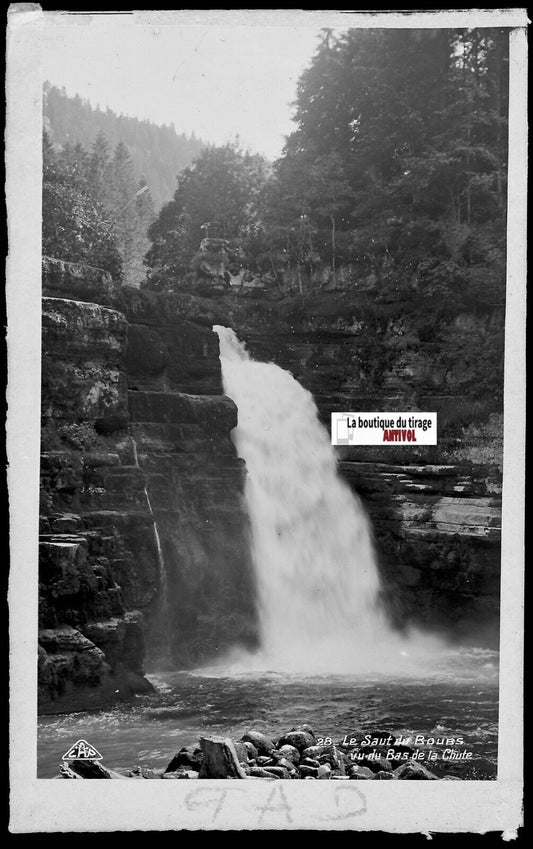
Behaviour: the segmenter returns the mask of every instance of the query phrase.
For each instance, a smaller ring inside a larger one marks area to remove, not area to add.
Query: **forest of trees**
[[[142,261],[149,245],[147,231],[155,216],[150,190],[145,180],[135,178],[131,159],[124,144],[120,141],[112,152],[104,135],[99,133],[89,153],[79,143],[75,146],[67,145],[56,151],[45,131],[43,139],[43,216],[42,249],[44,255],[68,261],[85,263],[108,270],[117,281],[138,286],[147,272]]]
[[[246,267],[296,293],[310,289],[373,288],[373,303],[399,302],[416,313],[420,343],[437,346],[444,366],[449,365],[464,390],[480,397],[489,392],[502,393],[503,335],[496,324],[483,336],[454,326],[452,318],[462,310],[486,311],[504,307],[506,272],[506,176],[508,145],[508,31],[503,29],[456,30],[448,29],[354,29],[340,35],[324,29],[314,58],[299,80],[294,112],[295,130],[286,140],[282,155],[271,167],[233,146],[204,153],[180,175],[173,201],[165,205],[149,232],[153,244],[147,254],[148,286],[156,288],[187,288],[194,279],[191,269],[199,239],[199,222],[217,217],[240,248]],[[455,363],[467,364],[460,377]]]
[[[43,109],[44,127],[54,148],[59,149],[67,145],[73,147],[79,144],[87,151],[91,150],[97,136],[104,135],[111,149],[115,149],[120,141],[125,146],[131,159],[133,173],[137,180],[144,178],[149,185],[156,212],[172,197],[178,173],[190,164],[206,145],[194,135],[178,134],[173,125],[158,126],[150,121],[117,114],[111,109],[93,108],[89,102],[78,95],[71,97],[62,89],[45,82],[43,92]]]
[[[81,144],[66,144],[53,107],[64,95],[49,88],[44,101],[54,128],[54,142],[63,137],[62,148],[45,141],[44,246],[51,255],[103,265],[127,282],[158,289],[194,289],[195,265],[204,222],[218,220],[244,267],[290,294],[315,288],[373,290],[373,303],[398,301],[419,311],[419,338],[439,345],[444,360],[472,359],[464,389],[482,393],[490,389],[502,369],[503,337],[498,328],[483,342],[442,322],[461,309],[485,311],[504,306],[506,271],[506,177],[508,134],[508,29],[351,29],[340,35],[323,29],[315,55],[299,80],[294,111],[295,130],[287,137],[281,157],[274,164],[233,144],[200,149],[173,180],[175,192],[153,221],[149,192],[140,193],[126,136],[110,144],[100,133],[88,153]],[[147,162],[163,139],[148,122],[135,122],[147,132],[136,140]],[[99,113],[80,101],[77,106],[92,120]],[[133,118],[115,121],[121,132]]]
[[[146,258],[154,285],[177,285],[177,277],[187,272],[199,241],[198,220],[217,217],[238,240],[249,264],[275,276],[292,269],[309,281],[315,268],[326,263],[329,268],[328,288],[335,288],[338,267],[349,266],[355,279],[368,278],[378,281],[381,290],[396,293],[416,290],[426,298],[450,295],[464,302],[504,303],[508,80],[508,32],[502,29],[350,30],[341,36],[325,29],[312,63],[300,78],[294,112],[295,128],[273,168],[231,146],[205,153],[181,174],[173,201],[165,206],[150,231],[152,246]]]

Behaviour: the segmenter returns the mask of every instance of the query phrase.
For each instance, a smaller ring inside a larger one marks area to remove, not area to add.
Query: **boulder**
[[[241,739],[244,742],[250,742],[261,756],[270,756],[275,747],[271,739],[261,732],[253,730],[244,733]]]
[[[203,756],[201,748],[199,746],[189,745],[191,746],[182,747],[176,755],[172,759],[166,768],[165,773],[174,772],[181,768],[192,769],[200,771],[203,761]]]
[[[281,737],[278,743],[279,747],[286,745],[292,746],[302,753],[307,749],[314,746],[315,741],[313,736],[308,731],[298,731],[290,731]]]
[[[299,771],[302,778],[306,778],[309,777],[313,778],[317,778],[318,774],[318,767],[311,766],[305,765],[299,765]]]
[[[274,780],[279,778],[280,776],[264,768],[257,766],[250,768],[249,773],[249,777],[254,778],[265,778]]]
[[[108,769],[99,761],[89,759],[85,760],[77,759],[67,763],[68,769],[76,774],[83,779],[123,779],[125,776],[117,772]],[[63,777],[73,777],[68,774]]]
[[[304,724],[300,724],[290,729],[291,733],[293,731],[301,731],[305,732],[309,734],[314,738],[316,737],[312,728],[309,724],[305,723]]]
[[[361,766],[365,766],[375,773],[377,773],[381,771],[392,772],[393,768],[390,761],[381,756],[379,757],[371,757],[357,758],[356,763]]]
[[[300,762],[300,766],[304,766],[311,767],[318,769],[319,765],[320,767],[320,762],[316,759],[308,757],[304,757]]]
[[[234,746],[240,763],[247,763],[250,759],[249,752],[245,742],[239,741],[234,741]]]
[[[395,778],[403,780],[438,780],[438,777],[432,773],[423,765],[416,761],[409,761],[394,770],[393,774]]]
[[[278,751],[285,758],[290,761],[297,766],[300,760],[300,756],[299,752],[297,748],[289,744],[285,744],[280,747]]]
[[[263,768],[265,772],[275,776],[276,778],[283,779],[290,779],[291,777],[289,771],[283,767],[278,765],[279,766],[268,766]]]
[[[230,738],[226,738],[218,736],[200,737],[200,746],[204,757],[200,772],[200,778],[232,778],[241,779],[246,778],[246,774],[240,764],[235,749],[233,742]]]
[[[277,763],[277,766],[284,768],[290,773],[291,777],[294,777],[298,775],[298,770],[292,761],[290,761],[285,758],[280,758]]]
[[[354,765],[350,771],[349,778],[355,780],[374,780],[374,773],[369,768],[364,766]]]
[[[336,769],[344,772],[344,758],[341,752],[334,745],[322,747],[316,757],[316,759],[320,764],[329,763],[332,769]]]
[[[248,752],[248,756],[249,760],[255,760],[258,756],[258,751],[256,747],[249,741],[245,741],[244,744],[246,747]]]
[[[301,754],[302,760],[308,758],[312,759],[316,759],[323,751],[323,746],[311,745],[302,751]]]
[[[180,768],[172,772],[168,772],[163,774],[160,778],[167,779],[180,779],[184,780],[191,779],[198,779],[200,774],[196,771],[180,767]]]

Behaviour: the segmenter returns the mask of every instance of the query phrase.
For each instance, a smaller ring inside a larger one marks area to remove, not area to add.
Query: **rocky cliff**
[[[172,659],[181,666],[193,665],[214,656],[236,640],[249,645],[255,638],[253,591],[247,540],[247,522],[241,503],[244,470],[229,437],[237,421],[234,402],[222,396],[217,340],[209,307],[186,297],[147,296],[135,290],[118,289],[104,272],[46,259],[43,265],[41,527],[40,560],[39,708],[43,712],[59,712],[100,706],[151,687],[144,677],[145,663]]]
[[[288,370],[313,393],[326,427],[332,410],[425,410],[439,413],[438,446],[339,448],[339,471],[362,498],[373,521],[376,548],[389,612],[399,628],[412,621],[462,637],[477,632],[492,646],[498,641],[502,436],[502,410],[497,398],[473,400],[460,392],[436,345],[420,337],[420,328],[399,303],[379,304],[370,292],[324,292],[277,299],[259,290],[206,297],[176,292],[162,294],[117,287],[106,273],[52,260],[43,261],[42,482],[39,691],[41,711],[54,712],[98,706],[150,687],[144,676],[146,664],[171,661],[183,668],[213,659],[234,642],[253,647],[257,638],[253,580],[242,494],[245,469],[229,437],[238,419],[234,403],[222,395],[218,342],[212,324],[232,326],[257,359],[272,360]],[[503,326],[503,316],[496,310],[482,314],[462,312],[448,320],[482,335]]]
[[[339,471],[361,497],[372,520],[379,564],[384,582],[384,597],[390,613],[399,628],[412,621],[460,638],[476,636],[493,647],[498,645],[503,434],[502,401],[491,395],[473,398],[461,389],[459,378],[468,373],[469,362],[457,356],[451,370],[435,340],[436,332],[423,327],[415,309],[408,310],[403,300],[380,302],[379,293],[364,291],[315,292],[281,300],[247,291],[218,299],[219,308],[226,311],[226,322],[236,330],[256,359],[271,360],[288,370],[312,392],[325,426],[329,428],[331,411],[436,411],[438,415],[438,445],[430,446],[339,447]],[[448,336],[459,331],[484,341],[503,332],[504,312],[498,308],[481,311],[452,310],[446,320]]]

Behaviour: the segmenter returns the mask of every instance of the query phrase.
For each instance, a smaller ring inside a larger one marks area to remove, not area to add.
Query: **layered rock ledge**
[[[204,306],[189,299],[145,296],[137,290],[118,289],[106,273],[45,258],[43,265],[42,353],[42,421],[40,563],[39,711],[52,713],[100,707],[152,688],[144,675],[147,661],[174,662],[182,666],[199,664],[237,638],[251,646],[256,638],[251,569],[249,560],[246,517],[241,503],[244,469],[229,436],[236,423],[236,405],[222,395],[217,335],[211,331],[212,317]]]

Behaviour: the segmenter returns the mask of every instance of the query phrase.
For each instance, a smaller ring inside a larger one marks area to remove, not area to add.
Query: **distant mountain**
[[[104,111],[77,95],[70,97],[64,90],[45,82],[43,92],[43,106],[44,126],[54,147],[62,147],[66,144],[80,144],[89,151],[99,132],[103,131],[112,149],[122,140],[130,154],[136,177],[147,180],[156,209],[171,199],[176,188],[176,177],[180,171],[190,165],[192,161],[207,145],[193,134],[189,136],[177,133],[173,125],[156,125],[150,121],[117,114],[108,108]]]

